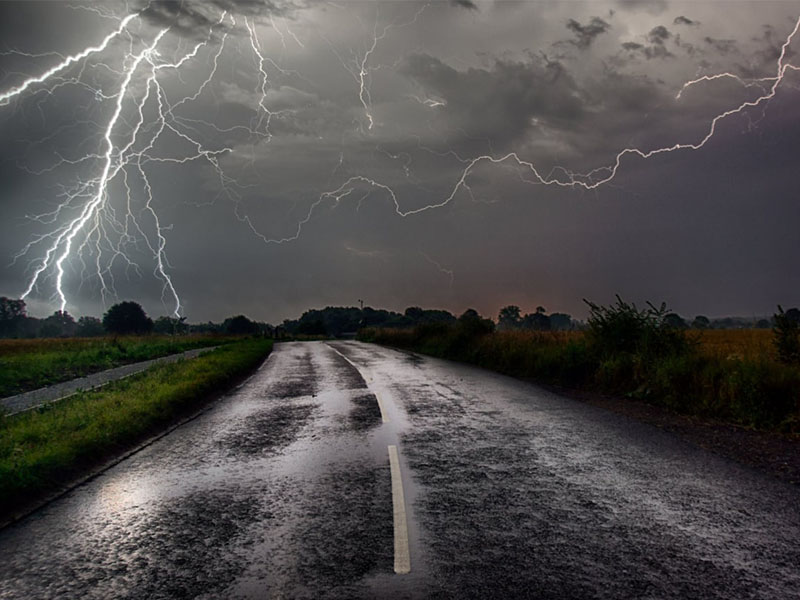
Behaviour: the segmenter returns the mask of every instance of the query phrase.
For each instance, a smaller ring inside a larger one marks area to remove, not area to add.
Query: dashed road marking
[[[410,555],[408,539],[408,531],[403,488],[397,449],[395,445],[389,445],[388,449],[390,462],[394,529],[394,571],[398,574],[406,574],[410,572]]]
[[[342,353],[335,348],[327,344],[329,348],[330,348],[345,360],[352,366],[353,366],[365,382],[368,380],[371,382],[373,378],[367,378],[360,370],[355,363]],[[373,391],[377,401],[381,415],[382,422],[385,423],[389,422],[385,408],[385,406],[380,396],[377,392]]]

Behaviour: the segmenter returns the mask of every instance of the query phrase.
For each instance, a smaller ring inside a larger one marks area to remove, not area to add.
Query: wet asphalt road
[[[800,490],[691,447],[662,431],[508,378],[468,367],[354,342],[280,344],[255,376],[204,414],[19,523],[0,532],[0,598],[756,598],[800,598]],[[392,486],[388,446],[397,445],[407,514],[411,573],[395,575]]]

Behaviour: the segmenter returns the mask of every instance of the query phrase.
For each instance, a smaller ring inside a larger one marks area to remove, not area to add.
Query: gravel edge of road
[[[691,444],[735,462],[775,477],[792,485],[800,486],[800,436],[752,429],[712,419],[678,414],[663,407],[632,399],[541,383],[527,378],[519,378],[571,399],[598,407],[669,432]]]
[[[144,434],[141,440],[126,448],[121,449],[119,454],[115,454],[102,463],[77,476],[49,494],[31,499],[29,504],[24,505],[9,516],[0,517],[0,531],[36,512],[80,486],[94,479],[123,461],[155,443],[175,430],[199,417],[213,408],[215,404],[221,400],[232,391],[240,387],[261,368],[265,361],[269,359],[270,353],[259,363],[234,379],[226,386],[203,395],[198,400],[199,408],[181,416],[176,421],[157,431]]]

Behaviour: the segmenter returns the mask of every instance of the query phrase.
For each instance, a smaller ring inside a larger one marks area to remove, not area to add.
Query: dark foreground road
[[[695,449],[658,430],[510,379],[471,368],[356,343],[281,344],[254,377],[208,412],[19,523],[0,532],[0,597],[5,598],[653,598],[800,598],[800,490]],[[390,447],[397,447],[398,462],[390,468]]]

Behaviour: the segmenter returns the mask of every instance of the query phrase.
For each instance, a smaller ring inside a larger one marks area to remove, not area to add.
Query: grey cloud
[[[588,24],[584,25],[573,19],[568,20],[566,27],[575,34],[576,39],[571,42],[581,49],[585,49],[589,47],[598,36],[607,32],[611,25],[599,17],[593,17]]]
[[[627,51],[640,54],[648,60],[658,58],[669,58],[675,56],[665,47],[665,42],[673,37],[667,28],[661,25],[654,28],[648,33],[646,37],[650,44],[646,46],[642,44],[634,42],[626,42],[621,44],[622,48]]]
[[[648,39],[651,43],[663,45],[666,40],[672,36],[670,32],[662,25],[653,28],[648,35]]]
[[[278,2],[270,0],[189,0],[178,2],[167,0],[157,0],[144,3],[141,15],[148,21],[154,25],[162,27],[170,27],[183,35],[194,36],[201,30],[205,33],[209,28],[217,26],[221,13],[225,11],[235,14],[255,17],[265,15],[282,15],[294,7],[290,2]]]
[[[700,22],[692,20],[682,15],[680,15],[674,19],[673,24],[680,25],[695,26],[700,25]]]
[[[455,6],[469,10],[473,10],[478,11],[478,6],[471,0],[450,0],[451,4]]]
[[[427,54],[415,54],[407,59],[403,72],[429,92],[447,101],[447,108],[444,112],[452,128],[466,131],[470,137],[491,139],[493,144],[502,145],[525,136],[532,126],[532,119],[539,119],[550,124],[559,123],[579,124],[583,114],[582,92],[560,62],[532,59],[529,63],[497,60],[491,68],[470,68],[462,72]]]

